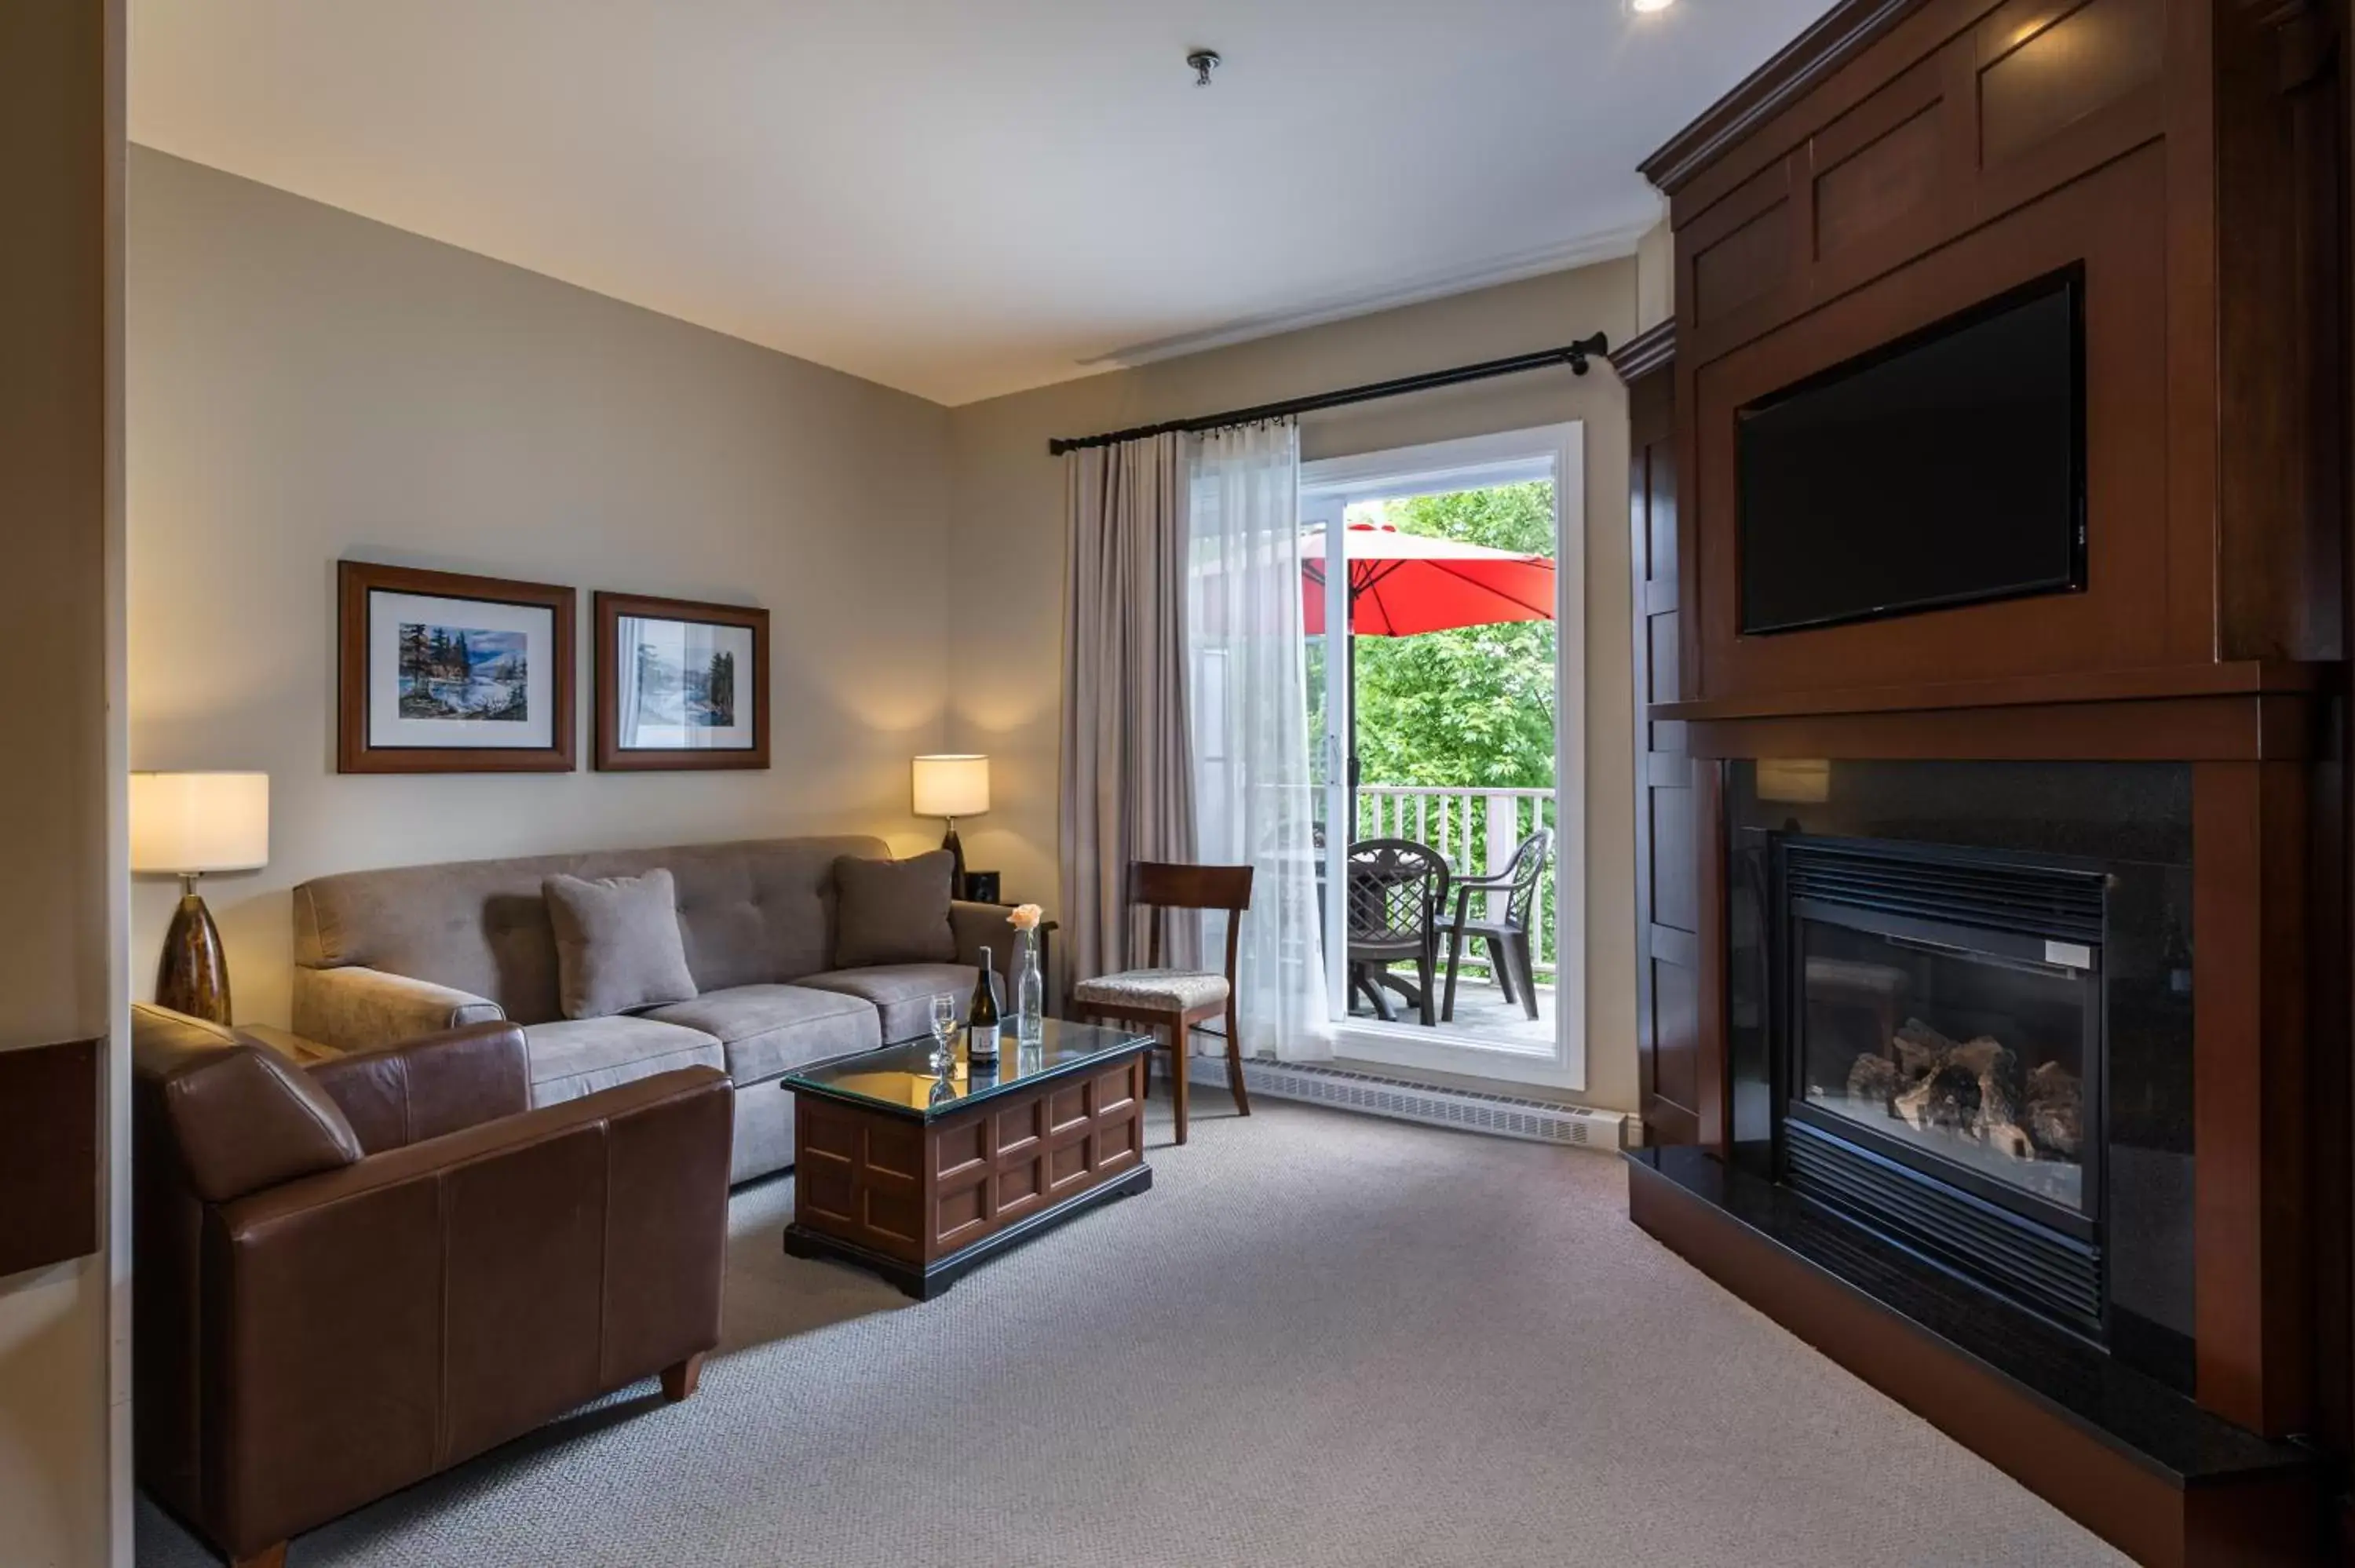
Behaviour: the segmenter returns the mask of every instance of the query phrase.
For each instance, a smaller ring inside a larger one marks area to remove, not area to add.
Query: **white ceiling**
[[[1620,0],[133,0],[130,129],[134,141],[952,405],[1160,355],[1624,253],[1659,209],[1633,164],[1827,9],[1826,0],[1681,0],[1662,15],[1633,16]],[[1197,90],[1182,57],[1199,45],[1227,57],[1212,88]]]

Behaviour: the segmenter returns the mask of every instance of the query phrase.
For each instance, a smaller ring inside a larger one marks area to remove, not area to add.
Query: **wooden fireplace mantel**
[[[2337,692],[2343,665],[2245,661],[2215,663],[1758,694],[1654,704],[1650,720],[1684,725],[1689,754],[1700,758],[1831,758],[1966,760],[2292,760],[2314,755],[2323,699]]]
[[[2200,1410],[2269,1440],[2300,1433],[2343,1468],[2355,1451],[2355,1178],[2348,963],[2349,345],[2346,7],[2307,0],[1846,0],[1642,165],[1670,203],[1676,317],[1614,358],[1630,390],[1637,699],[1644,737],[1637,834],[1644,1113],[1651,1139],[1730,1154],[1727,798],[1746,759],[2170,763],[2189,766],[2192,802],[2196,1396]],[[2084,590],[1761,636],[1740,630],[1734,429],[1743,406],[2064,266],[2083,268],[2088,571]],[[2065,1440],[2013,1472],[2147,1562],[2319,1561],[2320,1552],[2236,1542],[2229,1506],[2127,1531],[2071,1489]],[[1713,1207],[1649,1185],[1657,1232],[1807,1338],[1838,1333],[1832,1295],[1726,1265],[1733,1221]],[[1958,1394],[1923,1414],[1987,1452]],[[1962,1391],[1985,1372],[1962,1364],[1913,1385]],[[2297,1508],[2292,1489],[2267,1492],[2262,1512]]]

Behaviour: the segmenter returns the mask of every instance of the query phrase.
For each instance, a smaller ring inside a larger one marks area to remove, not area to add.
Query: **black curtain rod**
[[[1192,433],[1272,419],[1530,371],[1565,363],[1580,376],[1588,373],[1590,357],[1608,355],[1608,337],[1601,332],[1562,346],[1449,369],[1426,373],[1193,418],[1169,421],[1082,438],[1053,438],[1048,442],[1050,456],[1172,432]]]

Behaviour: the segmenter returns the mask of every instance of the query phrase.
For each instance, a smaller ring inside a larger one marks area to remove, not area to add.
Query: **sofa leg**
[[[696,1393],[705,1356],[699,1352],[665,1370],[660,1373],[663,1394],[666,1401],[674,1404],[684,1402]]]
[[[288,1549],[288,1542],[281,1542],[258,1552],[230,1559],[232,1568],[284,1568]]]

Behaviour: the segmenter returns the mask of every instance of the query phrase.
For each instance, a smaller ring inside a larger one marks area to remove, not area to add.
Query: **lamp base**
[[[230,992],[222,944],[218,929],[202,899],[192,891],[183,895],[167,932],[155,986],[155,1001],[161,1006],[227,1027],[231,1022]]]
[[[953,898],[964,898],[964,893],[965,863],[961,841],[956,831],[954,819],[945,819],[947,826],[941,848],[951,853],[954,856],[951,883]]]

